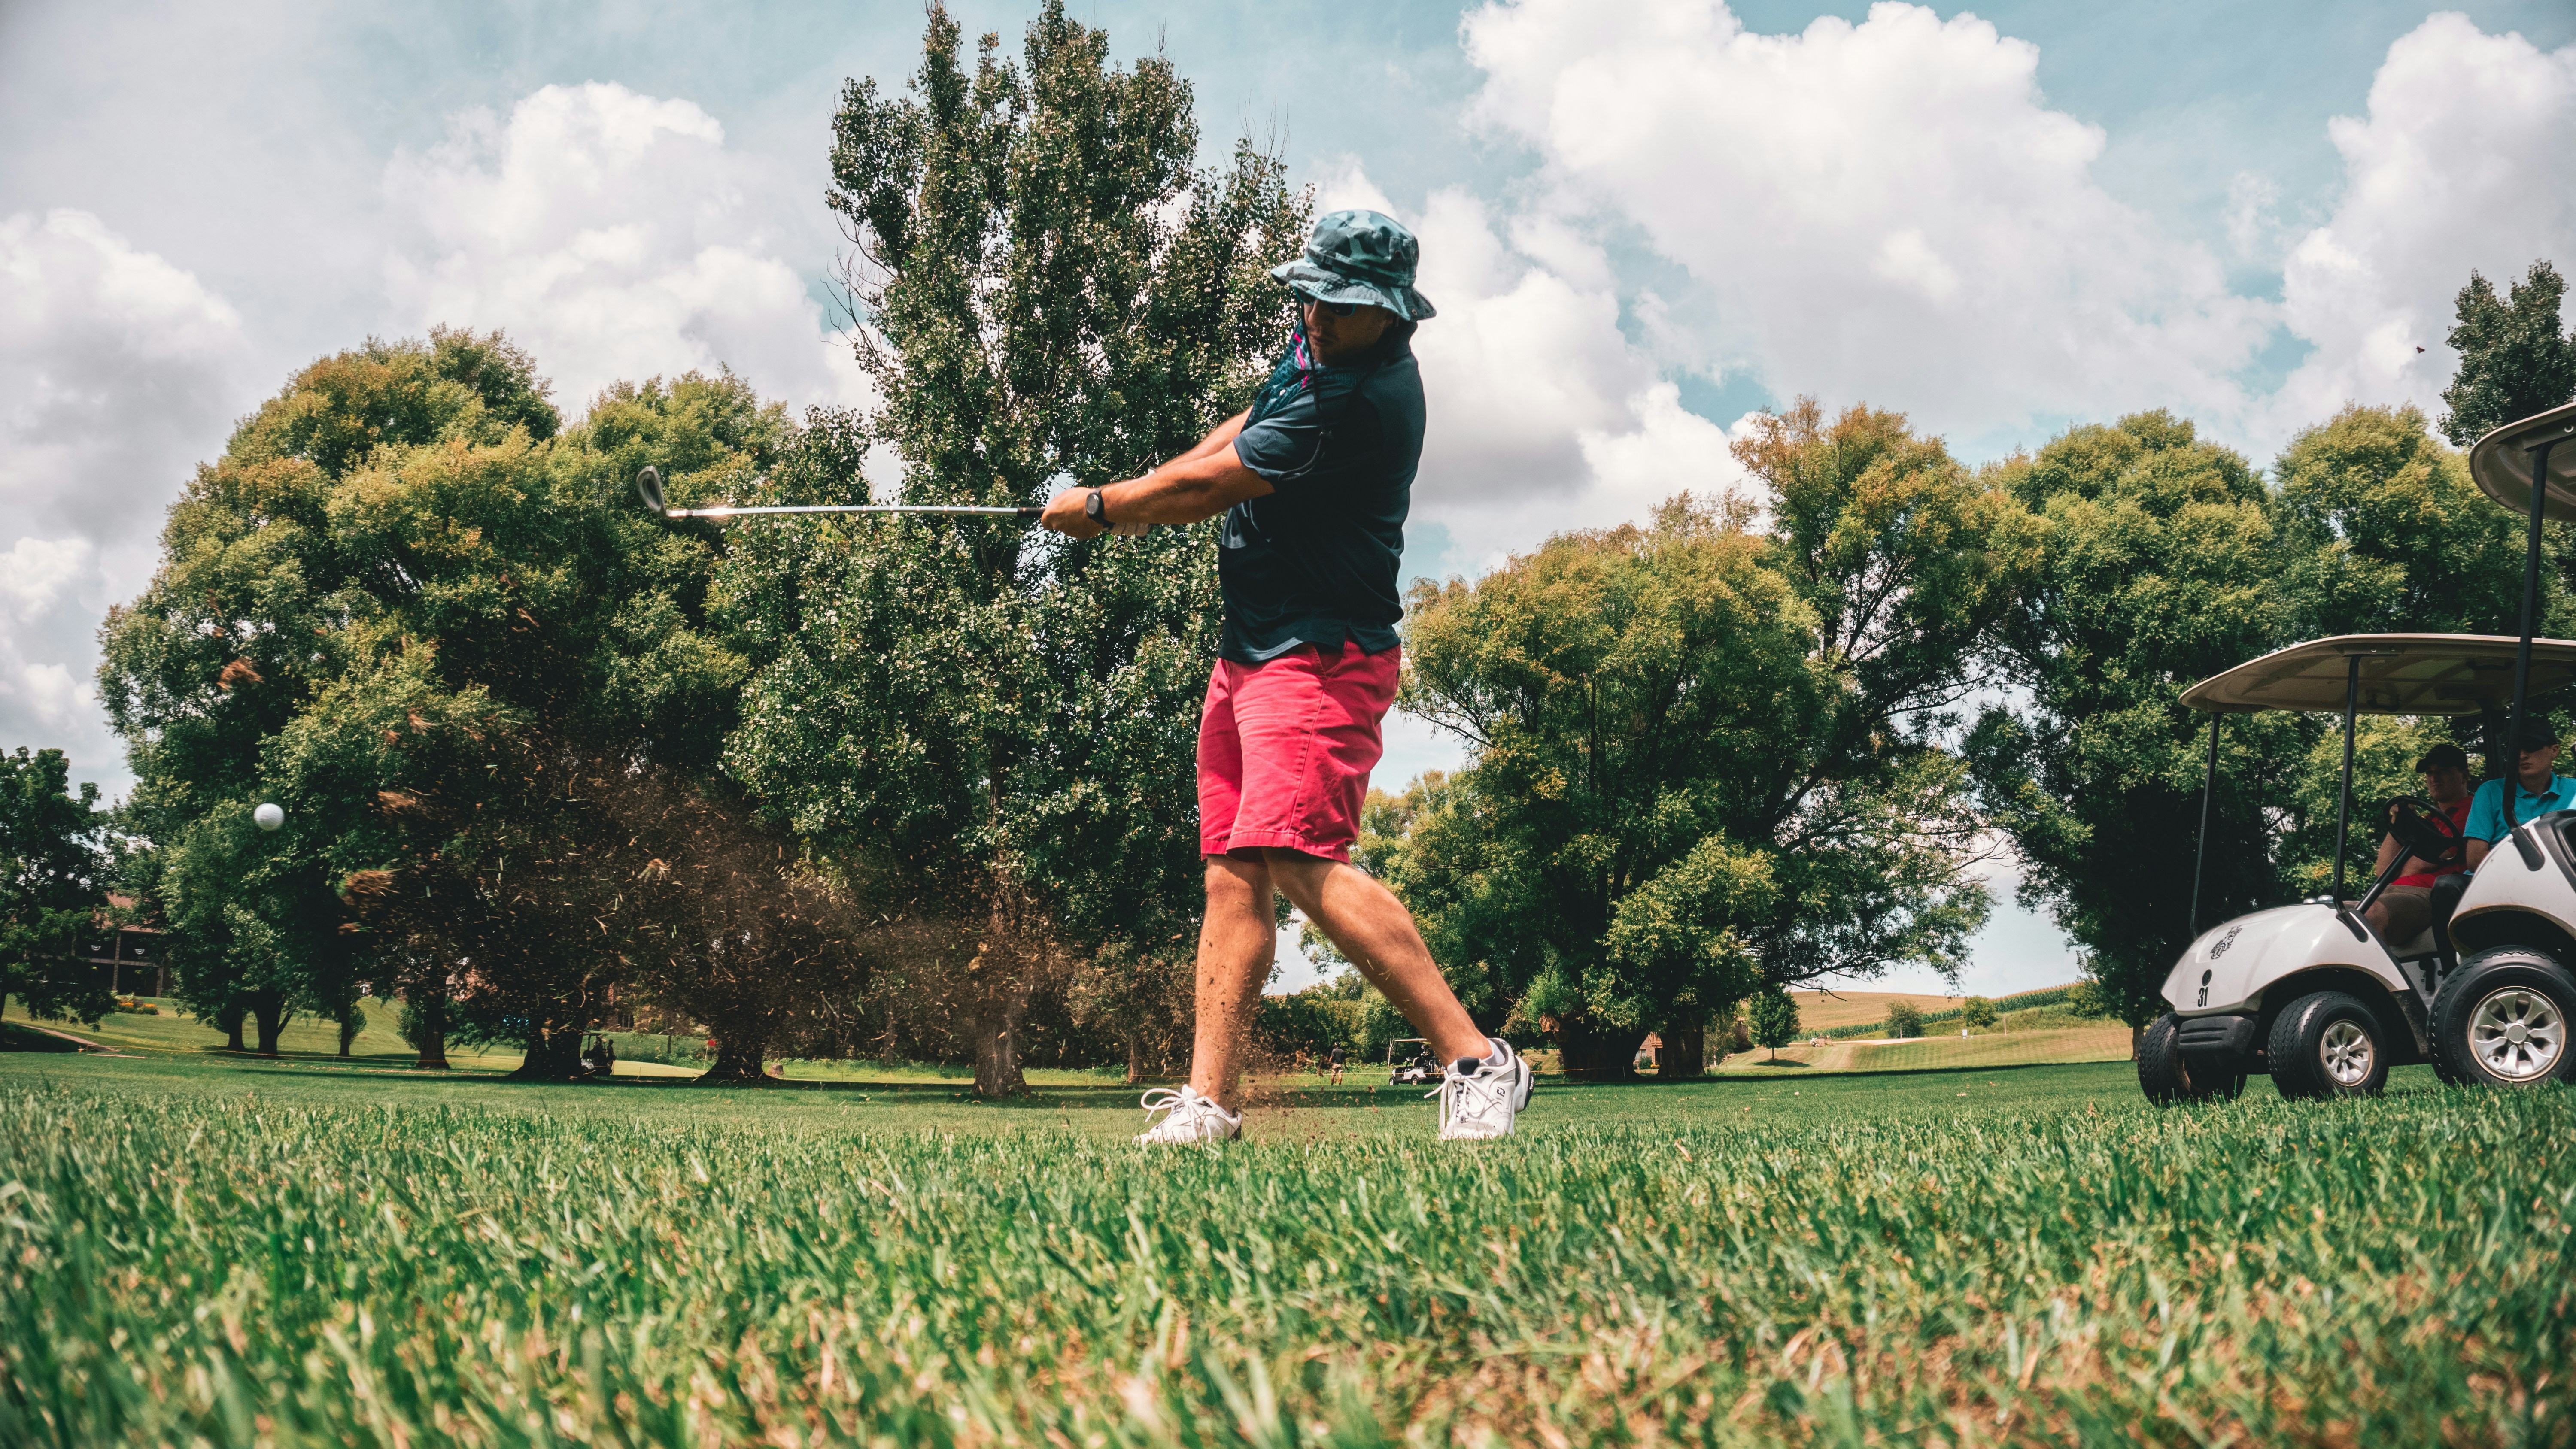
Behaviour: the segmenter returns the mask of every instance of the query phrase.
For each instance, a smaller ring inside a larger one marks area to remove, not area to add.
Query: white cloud
[[[506,121],[479,109],[454,118],[449,140],[423,154],[397,153],[386,172],[387,203],[407,221],[385,271],[393,305],[409,327],[445,323],[510,331],[557,383],[557,402],[575,414],[609,381],[729,365],[767,395],[795,402],[856,399],[860,377],[846,350],[824,337],[822,307],[807,293],[806,276],[785,258],[830,255],[828,218],[777,160],[726,148],[722,125],[691,101],[645,96],[613,83],[544,87],[517,102]]]
[[[2442,12],[2393,44],[2370,89],[2366,117],[2336,117],[2328,130],[2345,163],[2345,189],[2330,219],[2295,243],[2285,265],[2284,292],[2288,325],[2316,347],[2274,399],[2280,430],[2323,418],[2347,401],[2418,404],[2435,417],[2457,358],[2446,346],[2454,297],[2474,267],[2503,289],[2537,257],[2576,266],[2576,171],[2569,149],[2576,138],[2576,45],[2545,54],[2517,34],[2489,37],[2462,15]]]
[[[149,572],[152,543],[167,502],[248,402],[239,377],[246,349],[236,311],[189,272],[136,247],[87,212],[59,209],[0,218],[0,748],[57,746],[68,750],[81,777],[119,780],[121,756],[94,702],[95,630],[108,601],[134,593]]]
[[[1730,491],[1744,478],[1719,427],[1682,409],[1674,385],[1658,381],[1655,359],[1623,335],[1613,272],[1596,244],[1546,217],[1515,224],[1507,241],[1485,204],[1461,188],[1436,191],[1417,212],[1396,206],[1347,160],[1318,183],[1318,210],[1360,205],[1389,213],[1415,230],[1423,245],[1419,286],[1439,311],[1417,334],[1413,346],[1423,370],[1431,426],[1414,495],[1414,518],[1449,530],[1453,558],[1479,568],[1535,546],[1553,532],[1639,520],[1657,502],[1687,487],[1705,493]]]
[[[2232,379],[2272,328],[2272,305],[2229,294],[2220,264],[2201,247],[2168,239],[2091,179],[2104,133],[2048,106],[2036,83],[2037,48],[1964,13],[1946,22],[1920,6],[1880,3],[1861,25],[1822,17],[1798,35],[1753,35],[1716,0],[1644,0],[1613,8],[1572,0],[1518,0],[1473,11],[1462,25],[1468,56],[1485,74],[1472,116],[1539,153],[1545,208],[1629,230],[1703,289],[1692,310],[1711,317],[1694,344],[1703,357],[1748,359],[1774,391],[1901,408],[1933,431],[1986,431],[2069,414],[2099,416],[2165,403],[2202,413],[2239,411],[2243,395]]]

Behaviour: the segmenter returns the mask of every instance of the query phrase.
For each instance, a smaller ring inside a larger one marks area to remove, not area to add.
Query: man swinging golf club
[[[1400,669],[1398,563],[1425,423],[1423,392],[1409,338],[1434,309],[1414,287],[1418,240],[1390,217],[1359,209],[1322,217],[1302,257],[1272,271],[1298,295],[1300,326],[1248,411],[1217,426],[1195,448],[1139,479],[1056,494],[1041,516],[1044,526],[1077,538],[1226,516],[1219,566],[1225,616],[1218,659],[1203,705],[1196,761],[1207,900],[1196,965],[1196,1031],[1189,1085],[1146,1095],[1151,1124],[1140,1143],[1200,1143],[1237,1137],[1243,1120],[1235,1105],[1246,1029],[1274,959],[1273,890],[1286,894],[1430,1041],[1448,1065],[1439,1091],[1443,1140],[1505,1136],[1530,1094],[1530,1071],[1505,1042],[1483,1036],[1442,978],[1403,904],[1348,861],[1370,772],[1382,753],[1380,721],[1394,700]]]

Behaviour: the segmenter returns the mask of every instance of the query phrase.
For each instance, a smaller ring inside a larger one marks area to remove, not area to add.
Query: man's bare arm
[[[1108,485],[1102,489],[1104,513],[1119,530],[1148,525],[1196,523],[1224,512],[1236,503],[1274,492],[1269,482],[1242,465],[1233,445],[1248,415],[1239,415],[1221,424],[1190,451],[1144,477]],[[1089,538],[1102,530],[1083,513],[1087,489],[1068,489],[1052,497],[1041,520],[1044,526],[1076,538]]]

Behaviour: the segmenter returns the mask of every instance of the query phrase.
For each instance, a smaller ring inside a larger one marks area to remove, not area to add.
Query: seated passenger
[[[2432,888],[2437,878],[2435,864],[2418,857],[2407,861],[2407,873],[2397,877],[2365,914],[2370,927],[2391,947],[2410,941],[2430,926]],[[2465,753],[2458,745],[2444,742],[2429,750],[2414,766],[2424,785],[2423,793],[2447,816],[2454,835],[2463,833],[2471,802]],[[2393,835],[2383,837],[2372,871],[2373,878],[2386,869],[2401,847]],[[2456,862],[2446,868],[2455,871],[2465,868]]]
[[[2553,773],[2560,746],[2554,727],[2546,719],[2534,718],[2525,723],[2518,754],[2519,790],[2516,797],[2514,818],[2517,825],[2549,812],[2576,808],[2576,781]],[[2465,831],[2468,864],[2473,871],[2504,836],[2502,779],[2490,779],[2479,786],[2474,794]]]

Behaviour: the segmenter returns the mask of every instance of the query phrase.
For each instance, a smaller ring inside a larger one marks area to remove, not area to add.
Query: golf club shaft
[[[1037,507],[945,505],[808,505],[804,506],[719,506],[695,509],[670,509],[665,516],[673,518],[693,517],[718,518],[743,515],[841,513],[905,513],[1007,516],[1034,519],[1044,511]]]

